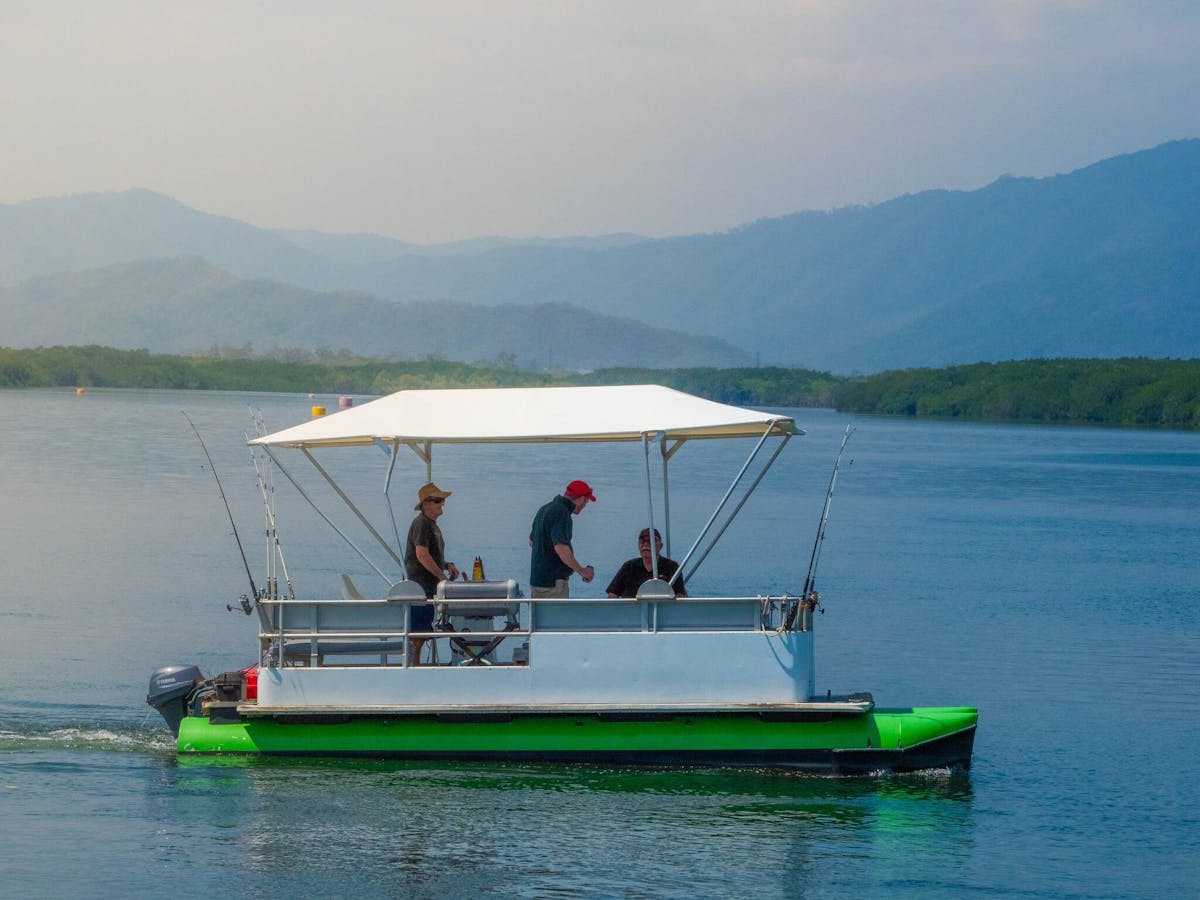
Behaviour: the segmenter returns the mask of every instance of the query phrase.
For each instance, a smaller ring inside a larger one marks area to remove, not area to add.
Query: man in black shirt
[[[638,534],[638,545],[640,556],[624,563],[613,578],[606,590],[608,597],[636,598],[639,586],[653,577],[649,532],[647,527]],[[660,533],[654,529],[654,552],[657,557],[658,575],[661,580],[671,583],[671,579],[678,569],[678,563],[661,555],[663,544]],[[687,597],[686,590],[680,579],[671,585],[677,597]]]
[[[439,582],[445,578],[456,580],[459,574],[455,564],[444,559],[444,540],[437,522],[444,510],[444,502],[453,492],[442,491],[431,481],[418,490],[419,501],[414,508],[419,513],[411,523],[407,538],[405,556],[406,575],[409,579],[421,585],[427,597],[433,597]],[[419,605],[413,604],[409,630],[416,632],[429,632],[433,629],[434,609],[433,604]],[[409,664],[417,665],[426,638],[411,638],[409,642]]]

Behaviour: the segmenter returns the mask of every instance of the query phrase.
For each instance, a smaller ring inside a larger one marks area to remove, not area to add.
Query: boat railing
[[[261,658],[265,664],[318,666],[337,665],[410,665],[407,650],[410,640],[434,642],[433,657],[439,658],[438,647],[449,648],[449,665],[527,665],[532,637],[538,634],[562,634],[810,631],[812,608],[793,595],[676,597],[650,592],[638,598],[531,598],[521,596],[514,581],[494,583],[501,591],[465,582],[441,584],[438,595],[430,601],[393,589],[391,598],[315,599],[263,598],[272,625],[259,631]],[[434,630],[417,630],[412,627],[413,606],[433,602],[435,614]]]

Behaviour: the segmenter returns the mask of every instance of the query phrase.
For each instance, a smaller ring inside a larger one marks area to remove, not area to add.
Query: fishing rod
[[[855,429],[851,426],[847,425],[829,482],[817,531],[800,601],[790,610],[785,625],[785,630],[791,630],[799,610],[802,605],[814,610],[817,606],[819,596],[815,588],[816,576],[834,491],[842,458],[849,438]]]
[[[279,594],[278,576],[275,571],[275,560],[277,559],[282,570],[289,598],[295,600],[294,589],[278,533],[274,494],[274,487],[270,464],[260,459],[260,454],[251,448],[251,458],[264,504],[267,531],[268,549],[268,591],[272,597],[277,598]],[[252,416],[256,431],[256,436],[260,437],[266,434],[265,425],[260,411],[252,409]],[[249,436],[245,436],[249,444]]]
[[[218,487],[221,498],[224,504],[251,588],[251,594],[256,600],[259,596],[237,528],[222,485],[206,445],[200,433],[186,412],[181,410],[183,416],[196,434]],[[244,596],[240,605],[246,615],[250,615],[251,609],[249,599]],[[232,607],[228,607],[232,612]]]

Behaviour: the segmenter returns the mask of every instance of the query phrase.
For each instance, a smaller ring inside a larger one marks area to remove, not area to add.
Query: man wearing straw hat
[[[419,513],[411,523],[406,542],[405,561],[407,578],[421,585],[426,597],[433,598],[438,584],[444,577],[452,581],[458,578],[458,570],[454,563],[444,560],[444,538],[437,521],[444,511],[445,500],[453,493],[442,490],[431,481],[418,490],[418,502],[414,508]],[[412,606],[410,630],[414,632],[428,632],[433,630],[434,610],[432,603]],[[409,638],[409,664],[418,664],[421,650],[427,638]]]

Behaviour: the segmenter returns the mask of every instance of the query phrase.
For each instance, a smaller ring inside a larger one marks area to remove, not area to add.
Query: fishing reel
[[[801,602],[801,606],[811,611],[814,610],[821,614],[824,614],[824,607],[820,605],[820,600],[819,593],[813,588]]]
[[[243,593],[239,598],[237,602],[241,612],[248,616],[253,612],[253,606],[247,594]],[[226,604],[227,611],[234,612],[235,608],[233,604]]]

